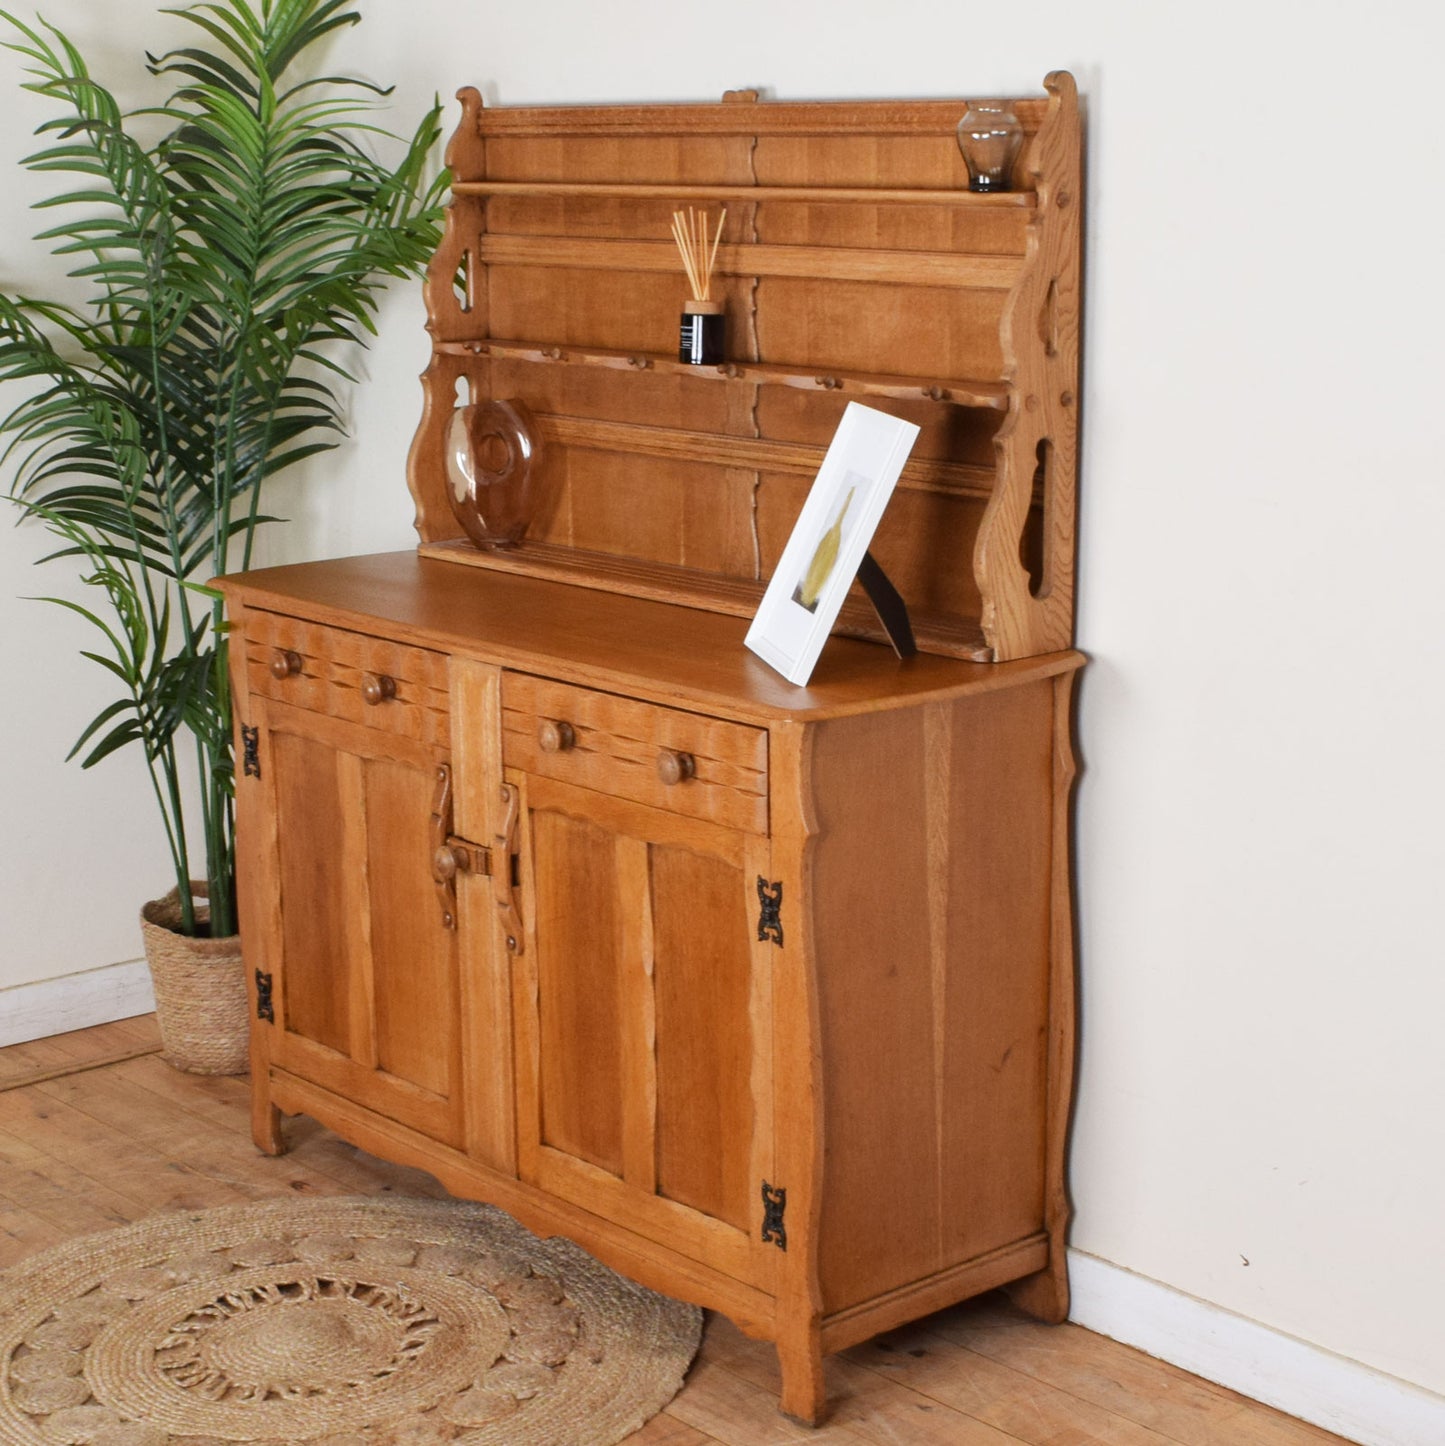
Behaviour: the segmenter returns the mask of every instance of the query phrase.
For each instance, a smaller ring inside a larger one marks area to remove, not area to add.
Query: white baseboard
[[[118,963],[74,974],[0,990],[0,1047],[16,1044],[151,1012],[155,1006],[150,974],[144,959]]]
[[[1070,1320],[1365,1446],[1436,1446],[1445,1441],[1445,1398],[1083,1252],[1068,1253],[1072,1300]]]

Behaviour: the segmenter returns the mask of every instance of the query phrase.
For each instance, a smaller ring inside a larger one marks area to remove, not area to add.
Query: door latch
[[[436,789],[431,818],[432,874],[437,891],[444,928],[456,928],[456,876],[462,874],[493,878],[493,897],[502,917],[509,953],[522,953],[522,926],[515,907],[514,894],[517,878],[517,860],[513,850],[520,795],[515,787],[503,784],[501,792],[505,810],[502,827],[492,846],[480,845],[452,833],[453,803],[450,765],[440,764],[436,771]]]
[[[489,849],[453,835],[451,831],[453,816],[451,772],[448,764],[440,764],[436,770],[436,790],[431,817],[432,875],[437,891],[443,926],[452,930],[456,925],[456,877],[458,873],[489,875],[491,871],[491,854]]]
[[[501,787],[501,798],[504,809],[503,825],[494,840],[493,851],[496,858],[507,861],[507,866],[491,870],[494,899],[501,916],[508,950],[515,955],[523,954],[523,931],[521,921],[515,906],[515,855],[514,850],[516,830],[520,807],[520,797],[518,787],[504,783]]]

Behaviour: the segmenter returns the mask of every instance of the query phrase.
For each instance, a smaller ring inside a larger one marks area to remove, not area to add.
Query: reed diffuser
[[[715,365],[724,361],[724,322],[722,301],[710,298],[711,280],[727,207],[722,208],[715,228],[710,228],[707,213],[690,208],[673,212],[672,232],[680,253],[691,291],[691,297],[684,303],[680,328],[679,361],[692,364]]]

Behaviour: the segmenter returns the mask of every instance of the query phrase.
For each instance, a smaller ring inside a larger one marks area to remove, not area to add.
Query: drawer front
[[[764,730],[508,671],[502,683],[504,761],[506,766],[752,833],[767,833],[767,734]]]
[[[376,727],[429,744],[446,747],[450,742],[447,660],[443,654],[276,614],[248,612],[245,621],[246,672],[252,694],[359,724]]]

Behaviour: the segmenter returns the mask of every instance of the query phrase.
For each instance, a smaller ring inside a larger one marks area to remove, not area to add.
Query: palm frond
[[[274,519],[258,505],[267,479],[335,445],[343,426],[337,386],[351,378],[335,348],[365,342],[387,277],[419,277],[438,239],[443,178],[425,179],[441,123],[435,105],[408,139],[389,135],[373,118],[387,91],[363,79],[290,73],[303,53],[361,18],[346,0],[204,0],[172,11],[194,27],[194,43],[145,60],[172,89],[163,102],[127,116],[61,31],[0,12],[26,71],[25,87],[55,104],[27,167],[62,182],[40,205],[53,219],[37,238],[65,262],[76,295],[64,301],[0,295],[0,382],[20,383],[20,400],[0,420],[0,456],[16,468],[12,499],[57,536],[52,557],[81,558],[103,604],[55,599],[102,631],[104,646],[84,653],[126,689],[88,724],[75,746],[86,767],[133,742],[142,745],[181,883],[190,877],[175,743],[186,732],[201,752],[208,871],[216,923],[225,926],[233,887],[229,826],[232,774],[225,632],[217,597],[198,591],[195,580],[250,561],[256,530]],[[130,130],[137,117],[166,134],[148,149]]]

